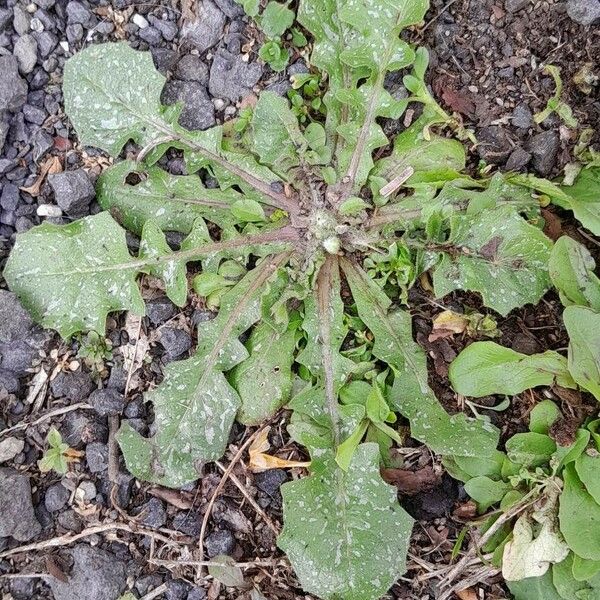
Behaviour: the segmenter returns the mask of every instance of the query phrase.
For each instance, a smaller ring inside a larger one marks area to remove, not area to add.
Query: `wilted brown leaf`
[[[40,170],[36,180],[30,187],[21,187],[20,190],[25,192],[34,197],[39,196],[41,189],[41,187],[48,174],[60,173],[62,170],[62,166],[58,156],[50,156],[40,164]]]
[[[268,436],[271,427],[265,427],[254,441],[249,448],[249,454],[250,458],[249,465],[251,471],[256,473],[265,471],[271,469],[281,468],[308,467],[310,462],[291,461],[266,454],[270,447]]]
[[[429,342],[433,342],[437,340],[454,336],[452,335],[463,333],[467,327],[469,320],[462,315],[447,310],[440,313],[434,318],[432,332],[428,337]]]
[[[381,469],[381,477],[388,483],[397,487],[400,492],[406,495],[415,495],[423,491],[429,490],[437,485],[440,481],[440,474],[436,473],[430,465],[415,471],[402,469],[388,468]]]

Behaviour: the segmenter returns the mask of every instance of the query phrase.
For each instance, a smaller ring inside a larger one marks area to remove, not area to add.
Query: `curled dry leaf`
[[[309,467],[311,462],[291,461],[266,454],[270,447],[268,439],[268,435],[270,431],[270,427],[266,427],[257,437],[249,448],[250,462],[249,461],[250,470],[255,473],[262,472],[271,469],[279,469],[299,467]]]
[[[436,472],[430,465],[415,471],[402,469],[388,468],[381,469],[381,477],[388,483],[395,486],[402,494],[409,495],[415,495],[419,493],[430,489],[436,486],[440,481],[440,474]]]
[[[21,187],[20,190],[29,194],[34,197],[37,197],[40,193],[42,185],[48,175],[62,172],[62,166],[58,156],[50,156],[41,163],[38,176],[35,182],[30,187]]]
[[[467,318],[452,311],[446,310],[438,314],[435,318],[434,317],[432,332],[429,336],[429,342],[433,342],[437,340],[454,336],[452,335],[463,333],[466,329],[469,322]]]

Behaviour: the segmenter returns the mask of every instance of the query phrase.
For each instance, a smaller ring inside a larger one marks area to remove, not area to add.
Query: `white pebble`
[[[66,54],[67,53],[69,52],[69,42],[65,40],[63,42],[62,40],[59,44]]]
[[[44,31],[44,26],[42,22],[39,18],[35,17],[31,20],[30,26],[32,31],[40,33]]]
[[[149,24],[147,20],[141,15],[137,13],[133,15],[132,19],[133,23],[139,27],[141,29],[143,29],[149,26]]]
[[[222,110],[225,105],[225,101],[219,98],[215,98],[214,100],[213,98],[213,104],[216,110]]]
[[[62,210],[57,206],[49,204],[42,204],[38,206],[36,211],[38,216],[43,217],[58,217],[62,216]]]

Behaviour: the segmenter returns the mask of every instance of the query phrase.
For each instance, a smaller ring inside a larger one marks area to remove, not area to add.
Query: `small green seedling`
[[[578,121],[573,115],[572,109],[567,103],[562,100],[563,83],[560,75],[560,71],[555,65],[546,65],[543,71],[551,76],[555,83],[555,92],[552,98],[548,100],[546,108],[541,112],[534,115],[534,121],[539,124],[546,120],[549,116],[555,113],[559,116],[568,127],[577,128]]]
[[[38,461],[38,467],[43,474],[52,470],[57,473],[63,475],[67,473],[69,463],[78,459],[83,454],[69,447],[69,445],[63,442],[60,434],[53,426],[49,431],[47,437],[48,448],[41,460]]]

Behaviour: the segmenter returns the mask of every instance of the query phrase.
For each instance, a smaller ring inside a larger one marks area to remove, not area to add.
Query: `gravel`
[[[66,171],[61,173],[53,174],[48,177],[48,181],[54,193],[56,204],[68,215],[74,217],[79,217],[89,213],[89,206],[92,200],[95,196],[95,190],[86,172],[82,169],[70,171]]]
[[[50,390],[55,398],[61,398],[65,397],[73,402],[78,402],[82,401],[90,395],[95,388],[95,385],[90,375],[81,370],[75,372],[65,371],[61,371],[50,384]]]
[[[220,555],[231,555],[235,549],[236,541],[234,535],[228,530],[217,530],[206,536],[205,545],[207,553],[210,558]]]
[[[35,515],[32,502],[30,481],[28,477],[10,468],[0,468],[0,538],[10,536],[16,540],[23,542],[31,540],[41,533],[41,526]]]
[[[116,600],[125,589],[127,572],[126,565],[113,554],[107,551],[83,543],[75,546],[71,552],[74,563],[71,573],[67,581],[62,581],[53,577],[47,579],[56,600],[80,600],[84,598],[88,600]]]
[[[165,350],[168,359],[172,360],[181,356],[191,348],[192,342],[191,336],[186,332],[182,330],[169,327],[161,328],[159,341]]]
[[[88,402],[100,416],[117,415],[121,413],[125,406],[125,400],[124,395],[115,389],[109,388],[96,390],[88,397]]]
[[[256,85],[261,76],[264,68],[256,62],[253,63],[245,62],[241,55],[235,55],[224,49],[220,49],[214,56],[210,71],[209,86],[209,90],[211,95],[216,98],[225,98],[235,102],[247,95],[252,91],[252,87]]]
[[[140,522],[147,527],[155,528],[159,528],[164,526],[167,520],[167,514],[163,502],[157,498],[151,498],[150,500],[141,506],[138,510],[134,511],[134,514],[139,517]]]
[[[22,306],[14,293],[4,290],[0,290],[0,343],[8,343],[25,338],[30,332],[33,326],[33,322],[29,314]],[[6,201],[3,192],[2,200]]]
[[[8,110],[15,112],[19,110],[26,102],[28,89],[26,83],[19,74],[18,61],[14,56],[0,56],[0,111]]]
[[[208,84],[209,76],[209,70],[205,62],[201,60],[199,56],[191,54],[186,54],[178,62],[174,74],[177,79],[185,81],[195,81],[205,86]]]
[[[190,44],[202,53],[216,45],[222,37],[223,31],[226,21],[226,17],[212,0],[205,0],[197,2],[197,19],[193,22],[184,24],[182,32],[182,37]]]
[[[87,467],[91,473],[99,473],[106,470],[108,467],[108,445],[98,442],[92,442],[86,446],[85,453]]]
[[[196,81],[184,81],[174,80],[167,83],[164,88],[161,99],[166,104],[174,104],[177,102],[183,102],[183,109],[178,122],[184,127],[191,130],[201,130],[209,128],[215,124],[214,106],[206,90],[205,86]]]
[[[29,33],[18,38],[14,46],[14,54],[18,63],[20,74],[28,74],[32,72],[37,62],[37,43],[34,37]]]
[[[567,12],[571,19],[580,24],[586,26],[600,24],[600,0],[569,0],[567,3]]]
[[[177,310],[174,304],[166,297],[162,297],[146,302],[146,313],[152,325],[159,326],[176,315]]]
[[[553,131],[545,131],[534,136],[529,142],[528,149],[532,156],[532,163],[535,170],[542,176],[548,176],[552,171],[557,159],[560,143],[558,135]]]
[[[60,510],[66,506],[70,496],[70,492],[59,482],[50,486],[45,493],[44,504],[47,510],[52,513]]]

